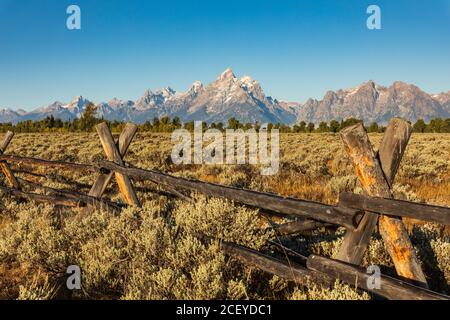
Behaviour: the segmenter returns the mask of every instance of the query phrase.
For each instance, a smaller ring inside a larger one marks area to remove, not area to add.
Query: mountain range
[[[385,124],[393,117],[401,117],[414,122],[421,118],[427,121],[437,117],[450,118],[450,91],[433,95],[426,93],[414,85],[398,81],[387,87],[379,85],[372,81],[364,83],[355,88],[327,92],[322,100],[310,99],[304,103],[279,101],[265,94],[260,84],[249,76],[237,78],[231,69],[227,69],[214,81],[206,86],[197,80],[186,92],[177,92],[169,87],[156,91],[146,90],[141,98],[135,101],[113,99],[107,102],[97,103],[97,115],[109,120],[128,121],[142,123],[155,117],[167,116],[172,117],[178,116],[182,121],[201,120],[208,123],[217,122],[226,123],[229,118],[233,117],[242,122],[276,123],[293,124],[301,121],[317,123],[322,121],[341,120],[351,117],[363,119],[365,123],[375,122]],[[0,123],[15,123],[28,120],[40,120],[52,115],[63,120],[72,120],[81,116],[89,100],[80,95],[68,104],[57,101],[29,112],[7,108],[0,108]]]

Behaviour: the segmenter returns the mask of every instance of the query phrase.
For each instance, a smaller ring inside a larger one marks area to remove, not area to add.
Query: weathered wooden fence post
[[[126,156],[129,146],[137,131],[137,126],[131,123],[127,123],[124,129],[119,137],[118,143],[119,147],[119,152],[122,158]],[[108,185],[111,180],[114,173],[110,172],[111,173],[102,174],[98,177],[91,189],[89,193],[89,196],[97,197],[101,197],[105,191]]]
[[[315,255],[310,255],[307,259],[307,268],[309,269],[339,280],[356,287],[380,295],[389,299],[402,300],[448,300],[449,297],[420,287],[410,284],[410,283],[383,275],[380,276],[380,284],[379,288],[371,288],[368,284],[371,275],[366,273],[364,269],[347,263]]]
[[[0,166],[9,183],[13,188],[20,189],[20,185],[6,161],[0,161]],[[0,155],[2,155],[5,151],[12,139],[14,135],[14,133],[10,131],[8,131],[5,136],[3,140],[0,144]]]
[[[124,166],[124,161],[123,163],[122,157],[114,141],[114,139],[109,128],[106,123],[101,123],[96,126],[97,132],[100,138],[103,148],[108,159],[109,160],[121,166]],[[119,172],[115,172],[115,176],[120,190],[126,202],[131,205],[135,206],[140,207],[140,203],[138,199],[130,179],[129,177]],[[123,140],[123,145],[124,147],[127,140],[128,142],[128,146],[131,141],[130,134],[126,134],[128,135]],[[129,127],[130,132],[131,134],[132,129],[133,128]],[[123,149],[126,151],[126,148]]]
[[[396,118],[392,120],[387,128],[380,146],[379,155],[381,166],[388,183],[392,186],[396,172],[409,140],[412,130],[411,126],[404,120]],[[372,234],[378,221],[378,215],[373,213],[368,212],[363,217],[357,229],[353,231],[348,231],[345,236],[343,243],[336,258],[343,261],[359,265],[368,246]]]
[[[400,119],[394,119],[386,132],[380,150],[380,159],[383,159],[383,166],[376,157],[364,126],[360,124],[349,127],[341,131],[341,136],[347,151],[354,164],[358,178],[368,195],[388,198],[392,197],[390,186],[394,179],[396,171],[411,133],[410,125]],[[379,219],[379,225],[381,234],[398,273],[402,277],[416,281],[426,286],[426,279],[409,238],[406,230],[401,219],[382,215]],[[359,265],[370,240],[378,219],[378,215],[366,212],[357,229],[346,233],[343,244],[337,258],[341,260]],[[382,167],[386,170],[384,174]]]

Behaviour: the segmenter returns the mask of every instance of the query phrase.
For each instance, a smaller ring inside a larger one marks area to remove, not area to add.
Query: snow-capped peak
[[[259,83],[255,80],[253,79],[249,76],[245,76],[240,79],[241,85],[245,88],[246,88],[250,91],[254,89],[256,87],[260,87]]]
[[[197,90],[201,88],[203,88],[203,86],[202,82],[197,80],[198,81],[194,81],[191,87],[192,88]]]
[[[202,82],[198,81],[195,81],[191,86],[188,92],[191,96],[196,95],[203,91],[204,90],[204,86],[203,86]]]
[[[153,92],[147,89],[144,94],[141,98],[137,100],[135,105],[138,110],[145,110],[150,108],[154,108],[164,104],[166,100],[168,100],[176,94],[175,90],[169,87],[164,88],[156,91],[157,92]]]
[[[255,80],[249,76],[245,76],[240,79],[240,84],[243,89],[255,97],[261,100],[265,100],[263,99],[266,98],[264,93],[259,82]],[[268,101],[271,103],[269,100]]]
[[[164,96],[162,97],[167,98],[175,94],[177,92],[170,87],[166,87],[162,89],[157,93],[161,92],[160,93]]]
[[[76,97],[69,103],[63,107],[69,110],[73,113],[75,114],[79,114],[82,113],[88,103],[90,103],[90,101],[84,98],[81,95]]]
[[[149,97],[153,95],[153,92],[149,89],[147,89],[144,91],[144,95],[142,96],[146,97]]]
[[[228,68],[223,72],[222,73],[218,79],[219,80],[232,79],[236,79],[236,76],[234,74],[232,69],[230,68]]]
[[[12,123],[16,121],[20,116],[21,114],[8,108],[0,108],[0,117],[1,123],[6,123],[10,122]]]

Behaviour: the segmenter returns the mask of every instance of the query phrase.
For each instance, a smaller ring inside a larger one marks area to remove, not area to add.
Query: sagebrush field
[[[87,213],[82,210],[61,209],[51,206],[15,200],[1,193],[0,212],[0,299],[44,299],[66,297],[62,284],[67,266],[75,264],[82,268],[82,290],[73,293],[72,298],[85,299],[371,299],[370,294],[358,292],[351,287],[337,282],[333,289],[323,289],[312,284],[290,283],[253,268],[249,268],[221,253],[217,244],[205,245],[194,236],[198,232],[284,257],[269,244],[274,239],[303,254],[315,253],[332,258],[339,246],[344,230],[317,230],[306,236],[298,236],[294,240],[277,236],[270,228],[271,223],[256,210],[226,201],[194,195],[195,204],[158,194],[158,185],[136,182],[138,196],[144,206],[140,209],[127,208],[119,217],[103,211]],[[280,172],[274,176],[261,176],[258,168],[248,165],[231,166],[185,165],[180,166],[172,164],[170,156],[172,145],[170,134],[143,133],[136,136],[125,158],[130,165],[147,169],[156,169],[176,175],[261,191],[268,191],[299,198],[335,204],[341,191],[362,192],[350,161],[346,154],[338,134],[281,134]],[[450,134],[413,134],[399,170],[394,187],[395,197],[413,201],[450,206]],[[44,134],[17,134],[5,153],[23,156],[74,162],[91,163],[105,158],[96,133]],[[407,220],[406,224],[432,290],[450,294],[450,233],[447,227]],[[19,177],[55,188],[76,190],[87,193],[97,176],[82,173],[34,170],[34,175],[17,173]],[[384,273],[394,275],[395,271],[379,235],[375,234],[364,259],[364,265],[378,264]],[[111,183],[105,195],[115,201],[121,201],[116,184]],[[375,149],[379,144],[383,134],[370,134]],[[2,176],[2,184],[7,185]]]

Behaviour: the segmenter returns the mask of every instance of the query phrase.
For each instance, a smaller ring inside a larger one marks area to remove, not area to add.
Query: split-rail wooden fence
[[[155,183],[170,195],[191,201],[190,192],[202,193],[210,197],[225,198],[247,206],[259,208],[261,213],[295,217],[296,221],[274,226],[279,235],[294,235],[320,228],[345,227],[346,231],[343,242],[335,259],[312,255],[305,257],[276,242],[272,244],[283,247],[283,252],[289,252],[296,261],[287,261],[231,243],[221,241],[221,247],[225,253],[238,259],[244,263],[300,284],[312,282],[324,286],[330,286],[338,279],[355,287],[389,299],[429,299],[448,300],[448,296],[429,290],[425,276],[401,218],[406,217],[450,226],[450,208],[393,199],[391,188],[401,160],[412,132],[411,124],[401,119],[391,119],[377,153],[373,149],[363,125],[359,124],[344,129],[339,133],[355,168],[357,175],[367,195],[342,193],[336,206],[254,191],[177,177],[159,171],[136,168],[124,163],[124,158],[137,130],[137,125],[128,123],[116,142],[105,122],[96,126],[107,160],[91,164],[74,163],[8,155],[4,153],[14,134],[8,131],[0,145],[0,166],[9,186],[0,186],[2,193],[21,199],[51,203],[59,206],[103,208],[119,214],[124,206],[141,206],[131,180],[148,180]],[[23,165],[87,172],[98,175],[88,195],[79,192],[50,188],[20,178],[15,175]],[[374,289],[366,282],[370,276],[360,266],[364,253],[368,247],[370,239],[377,225],[389,253],[394,263],[398,278],[381,275],[380,286]],[[114,176],[126,205],[107,200],[102,196]],[[23,185],[46,190],[46,194],[23,191]],[[199,235],[203,242],[215,240]]]

